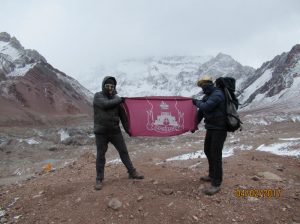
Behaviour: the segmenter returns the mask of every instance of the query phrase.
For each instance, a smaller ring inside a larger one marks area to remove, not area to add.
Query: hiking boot
[[[211,182],[212,178],[211,180],[211,177],[207,176],[203,176],[199,178],[201,179],[199,180],[207,182]]]
[[[129,177],[127,178],[132,179],[144,179],[144,176],[140,174],[134,169],[132,172],[129,172]]]
[[[220,191],[220,187],[218,186],[210,186],[210,187],[203,189],[202,192],[207,195],[211,195],[210,196],[215,194],[219,192]]]
[[[103,185],[102,181],[98,180],[96,180],[95,189],[96,190],[101,190],[103,186]]]

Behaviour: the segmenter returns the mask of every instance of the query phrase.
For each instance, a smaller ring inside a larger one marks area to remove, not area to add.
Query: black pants
[[[96,179],[102,181],[104,178],[104,169],[106,160],[105,155],[108,148],[108,143],[110,142],[114,145],[118,152],[120,156],[121,160],[126,167],[129,173],[133,171],[134,169],[133,165],[130,159],[126,145],[123,137],[121,133],[113,135],[101,135],[97,134],[95,135],[96,141],[97,152],[96,165],[96,171],[97,175]]]
[[[207,157],[209,166],[209,176],[211,177],[213,186],[220,186],[222,182],[223,175],[222,162],[222,152],[223,146],[227,136],[227,131],[225,130],[207,130],[205,140],[204,147],[204,151]]]

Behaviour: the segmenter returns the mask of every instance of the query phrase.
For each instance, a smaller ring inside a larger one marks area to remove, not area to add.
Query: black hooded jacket
[[[94,110],[94,133],[99,134],[106,135],[117,134],[121,132],[119,124],[120,120],[121,120],[123,127],[128,134],[128,124],[126,114],[123,105],[121,104],[122,100],[117,94],[116,87],[112,95],[108,93],[104,86],[106,81],[109,79],[113,80],[116,86],[117,82],[115,78],[110,76],[108,76],[103,79],[102,86],[102,91],[95,93],[94,98],[93,104]]]

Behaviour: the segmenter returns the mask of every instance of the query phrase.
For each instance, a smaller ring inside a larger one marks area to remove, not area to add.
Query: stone
[[[259,177],[255,176],[251,177],[251,179],[255,181],[259,181],[260,180]]]
[[[280,181],[282,181],[282,178],[275,174],[267,171],[265,172],[259,172],[258,175],[259,176],[269,180]]]
[[[255,202],[259,200],[258,198],[254,197],[248,197],[248,201],[251,202]]]
[[[144,196],[142,195],[140,196],[139,196],[137,200],[138,202],[142,200],[143,200]]]
[[[1,224],[2,223],[6,223],[8,220],[7,219],[3,217],[3,218],[0,219]]]
[[[168,188],[166,188],[162,190],[162,193],[166,195],[170,195],[173,194],[173,190]]]
[[[113,198],[109,201],[108,206],[108,207],[114,209],[112,210],[117,210],[122,207],[122,202],[120,202],[117,198]]]

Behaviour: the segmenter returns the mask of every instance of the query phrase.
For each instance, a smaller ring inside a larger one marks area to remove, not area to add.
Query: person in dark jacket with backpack
[[[204,97],[200,100],[193,99],[193,103],[198,109],[198,122],[200,123],[203,118],[205,123],[206,133],[204,145],[204,151],[206,156],[208,160],[209,167],[209,171],[208,176],[204,176],[199,179],[203,181],[211,182],[211,186],[207,188],[203,189],[203,193],[208,195],[212,195],[219,192],[222,181],[223,176],[222,163],[222,152],[223,146],[227,136],[226,115],[226,101],[224,93],[222,90],[214,86],[211,76],[204,76],[198,81],[197,85],[203,89]]]
[[[123,99],[117,95],[116,87],[117,83],[116,79],[112,76],[108,76],[103,79],[102,86],[102,91],[95,94],[93,103],[94,111],[94,130],[96,141],[97,152],[96,163],[96,174],[97,172],[95,189],[98,190],[102,189],[104,177],[104,169],[106,160],[105,156],[108,146],[109,141],[114,145],[118,152],[123,163],[127,169],[130,178],[135,179],[142,179],[145,177],[138,173],[134,167],[129,156],[128,152],[119,124],[121,120],[123,126],[126,132],[129,134],[128,129],[128,124],[126,114],[122,104]]]

